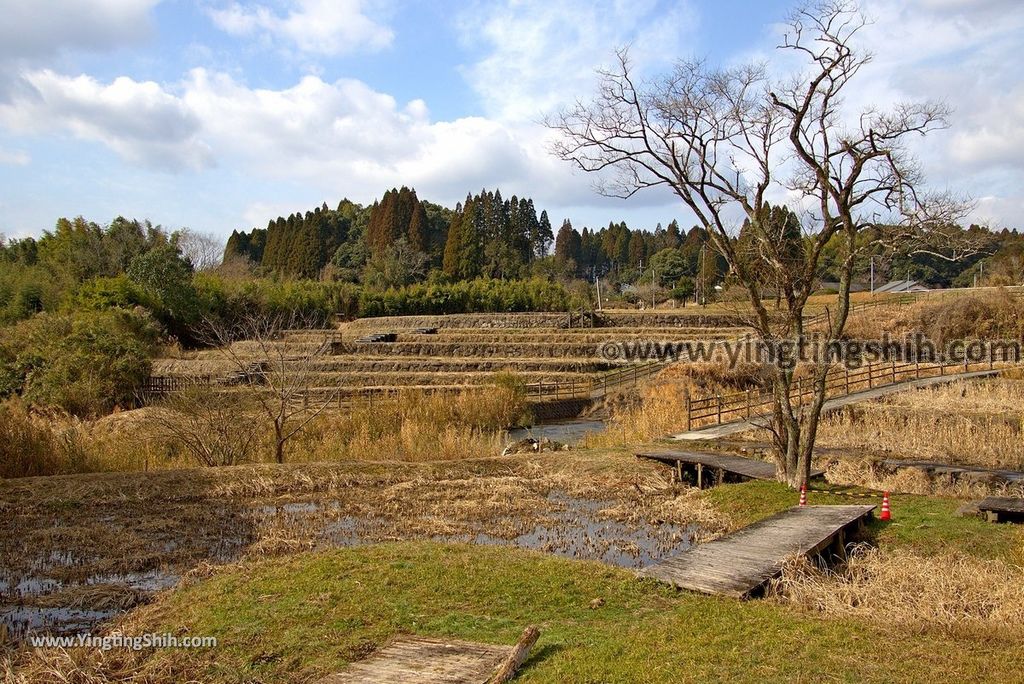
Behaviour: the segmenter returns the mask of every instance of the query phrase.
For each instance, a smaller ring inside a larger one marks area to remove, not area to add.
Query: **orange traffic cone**
[[[880,515],[880,521],[887,521],[891,520],[890,500],[888,490],[883,495],[881,512]]]
[[[807,504],[807,494],[806,483],[801,485],[800,493],[799,506],[804,508]]]

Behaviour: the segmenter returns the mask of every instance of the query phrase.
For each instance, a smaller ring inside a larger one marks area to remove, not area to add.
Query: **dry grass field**
[[[892,489],[894,521],[873,523],[845,562],[829,569],[794,559],[763,601],[736,602],[690,594],[635,579],[630,570],[793,506],[798,495],[780,483],[752,482],[699,491],[673,482],[667,467],[632,457],[635,450],[682,426],[682,398],[757,388],[759,369],[695,363],[674,365],[643,385],[605,397],[608,428],[569,451],[499,457],[498,430],[524,411],[523,381],[595,375],[605,368],[593,352],[603,340],[729,338],[742,331],[725,306],[713,311],[618,313],[619,327],[560,329],[554,317],[457,317],[433,336],[411,332],[425,321],[404,318],[396,342],[360,346],[348,337],[379,329],[382,321],[362,321],[345,333],[337,354],[316,355],[317,382],[422,387],[417,374],[477,389],[453,395],[402,390],[392,398],[326,410],[293,439],[286,464],[255,463],[198,469],[151,425],[159,405],[86,423],[5,406],[3,439],[64,458],[66,469],[123,471],[11,479],[0,482],[0,608],[7,624],[61,631],[165,631],[218,636],[218,650],[109,652],[86,648],[30,650],[11,642],[0,656],[0,677],[9,682],[310,682],[372,652],[397,634],[408,633],[508,642],[528,623],[540,623],[544,641],[520,677],[525,681],[636,681],[712,680],[767,681],[829,677],[844,681],[1012,680],[1024,651],[1024,536],[1019,528],[956,514],[966,499],[987,493],[1017,493],[1010,487],[876,467],[884,459],[1023,469],[1020,451],[1024,381],[1015,375],[901,393],[829,415],[821,426],[818,457],[833,491],[812,493],[812,504],[850,503],[843,493]],[[871,308],[874,330],[943,319],[937,330],[955,330],[959,317],[934,315],[933,303]],[[214,350],[166,358],[161,373],[216,374],[226,369]],[[748,455],[766,441],[763,432],[744,435]],[[298,332],[282,344],[321,349]]]

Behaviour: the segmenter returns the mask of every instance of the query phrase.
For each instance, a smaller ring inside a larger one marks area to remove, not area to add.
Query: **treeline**
[[[198,272],[187,249],[190,237],[187,231],[169,232],[152,224],[118,218],[105,227],[79,218],[62,220],[40,237],[0,243],[0,400],[16,395],[36,404],[56,406],[79,415],[95,415],[130,402],[149,374],[151,360],[167,343],[195,347],[208,343],[210,326],[225,329],[254,316],[283,316],[307,326],[330,326],[337,317],[496,311],[564,310],[586,304],[588,295],[547,279],[485,279],[451,282],[443,277],[402,287],[383,287],[337,280],[261,278],[225,267]],[[262,255],[288,251],[267,238]],[[347,226],[358,225],[355,205],[341,208],[341,213],[352,210]],[[241,244],[248,250],[254,249],[251,232]],[[291,246],[293,254],[306,248],[301,241]]]
[[[869,286],[873,266],[875,287],[892,280],[914,280],[933,288],[959,288],[977,285],[1024,285],[1024,234],[1006,229],[991,231],[986,227],[973,224],[967,227],[953,225],[938,227],[920,239],[902,239],[904,230],[890,225],[864,229],[858,236],[858,253],[853,274],[855,281],[863,286]],[[837,267],[847,253],[842,240],[837,237],[823,249],[819,275],[822,281],[837,281]]]
[[[335,210],[325,204],[304,214],[295,214],[270,221],[267,228],[244,232],[234,231],[228,239],[223,260],[243,259],[254,265],[257,274],[289,278],[360,282],[383,289],[411,284],[444,273],[450,281],[469,280],[479,277],[510,279],[529,277],[532,263],[547,256],[553,236],[548,215],[543,211],[538,215],[532,199],[513,197],[505,201],[499,191],[483,191],[451,209],[419,199],[414,190],[404,187],[387,191],[381,199],[368,208],[343,199]]]

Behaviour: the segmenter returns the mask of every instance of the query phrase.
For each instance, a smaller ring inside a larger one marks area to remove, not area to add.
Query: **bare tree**
[[[230,466],[250,461],[259,437],[259,424],[249,419],[253,413],[253,405],[248,396],[235,392],[227,392],[213,387],[196,384],[173,393],[157,405],[150,414],[150,420],[157,433],[180,447],[201,466]]]
[[[195,232],[187,227],[176,232],[174,237],[183,257],[188,260],[196,271],[208,271],[217,268],[221,263],[224,251],[224,243],[212,234]]]
[[[258,413],[271,422],[274,438],[274,458],[277,463],[284,463],[287,443],[337,400],[340,389],[337,385],[324,387],[319,385],[320,371],[319,360],[330,345],[331,331],[313,329],[309,320],[295,313],[253,314],[230,327],[207,320],[205,342],[217,347],[225,359],[229,360],[235,369],[232,382],[249,393]],[[303,331],[303,340],[290,342],[284,337],[297,331]]]
[[[645,187],[666,186],[697,216],[726,260],[732,275],[747,292],[752,312],[750,323],[761,343],[774,350],[804,349],[805,311],[825,246],[835,239],[843,245],[839,290],[817,350],[823,354],[810,360],[814,396],[808,404],[791,399],[797,375],[793,357],[783,354],[769,368],[773,403],[772,427],[780,472],[793,487],[806,481],[825,392],[826,374],[833,360],[826,353],[842,334],[848,315],[852,269],[861,246],[856,238],[863,229],[881,223],[899,226],[904,234],[924,240],[934,226],[951,224],[961,207],[946,197],[924,194],[920,171],[906,151],[906,140],[944,127],[945,108],[933,103],[896,105],[890,112],[871,108],[855,115],[845,109],[842,95],[872,57],[854,49],[855,36],[866,23],[854,2],[827,0],[805,6],[792,15],[785,43],[779,47],[805,57],[806,70],[785,83],[772,83],[763,64],[713,70],[701,61],[682,61],[664,78],[642,83],[634,76],[627,53],[620,50],[616,69],[600,72],[598,96],[590,103],[578,103],[547,123],[562,134],[553,151],[585,171],[601,173],[597,188],[603,193],[627,198]],[[772,218],[766,199],[770,192],[795,191],[811,208],[803,218],[803,235],[794,243]],[[773,313],[762,299],[763,283],[771,283],[783,306]],[[745,221],[743,244],[736,240],[740,223]]]

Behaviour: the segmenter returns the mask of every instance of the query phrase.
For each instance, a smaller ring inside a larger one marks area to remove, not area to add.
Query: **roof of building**
[[[929,288],[913,280],[895,280],[875,289],[873,293],[901,293],[929,291]]]

